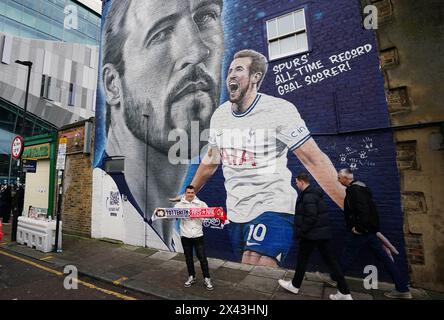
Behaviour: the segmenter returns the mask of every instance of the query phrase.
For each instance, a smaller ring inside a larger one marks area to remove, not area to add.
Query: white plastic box
[[[47,221],[49,220],[38,220],[21,216],[18,218],[17,237],[17,242],[20,244],[24,244],[39,251],[46,252],[44,253],[50,252],[54,250],[56,229],[56,220]],[[60,222],[59,235],[59,248],[61,248],[62,238],[62,222]]]

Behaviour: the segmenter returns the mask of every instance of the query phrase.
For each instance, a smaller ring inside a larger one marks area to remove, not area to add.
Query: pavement
[[[133,246],[101,240],[85,238],[67,234],[63,234],[63,253],[44,253],[29,247],[10,242],[10,225],[4,225],[5,236],[0,246],[0,250],[20,254],[33,259],[44,261],[57,267],[75,266],[80,274],[124,288],[165,299],[178,300],[320,300],[327,299],[330,294],[335,293],[336,289],[330,287],[321,282],[314,273],[307,272],[299,294],[295,295],[278,286],[278,279],[292,279],[295,271],[286,269],[247,265],[213,258],[208,258],[211,275],[214,287],[214,291],[208,291],[204,286],[199,263],[195,257],[197,277],[197,283],[189,288],[185,288],[183,284],[187,277],[185,258],[182,253],[175,253]],[[383,293],[394,288],[392,284],[380,282],[377,290],[364,290],[362,279],[346,277],[354,300],[386,300]],[[444,299],[444,293],[433,292],[419,288],[411,288],[413,298],[422,300],[439,299]]]
[[[66,274],[64,274],[62,269],[58,270],[52,266],[47,266],[44,261],[35,262],[30,259],[14,253],[8,253],[0,248],[0,300],[4,301],[21,300],[137,300],[159,300],[159,298],[151,295],[148,295],[115,286],[115,285],[94,279],[85,276],[77,275],[78,282],[65,278]]]

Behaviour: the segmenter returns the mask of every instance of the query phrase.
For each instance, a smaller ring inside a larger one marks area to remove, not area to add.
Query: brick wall
[[[419,265],[424,265],[425,263],[424,252],[424,247],[423,242],[422,235],[418,234],[414,234],[410,233],[410,234],[405,235],[406,246],[408,257],[410,264]]]
[[[416,143],[417,145],[417,141],[405,141],[401,142],[397,142],[396,146],[397,152],[397,164],[399,170],[405,170],[409,169],[414,170],[418,169]]]
[[[87,154],[83,153],[83,137],[80,139],[72,134],[76,130],[84,127],[84,122],[77,127],[59,131],[59,138],[69,134],[71,136],[68,140],[68,146],[63,184],[64,188],[62,207],[63,232],[89,237],[91,236],[91,217],[92,195],[92,154]]]
[[[380,0],[381,5],[390,3],[391,18],[381,25],[377,31],[381,59],[384,72],[390,114],[391,124],[397,127],[394,135],[397,148],[397,160],[401,181],[401,195],[404,220],[404,229],[407,255],[410,266],[412,284],[433,290],[444,291],[443,255],[444,223],[442,188],[443,170],[442,126],[443,116],[443,94],[442,88],[444,60],[436,58],[436,52],[442,51],[443,45],[438,39],[442,39],[444,34],[442,15],[443,2],[439,0],[428,0],[426,6],[416,0]],[[433,137],[437,137],[437,146],[433,141]]]
[[[394,137],[397,141],[397,159],[401,180],[401,196],[404,219],[404,230],[407,256],[411,273],[411,283],[415,285],[433,290],[442,291],[444,287],[442,246],[444,235],[444,228],[442,196],[443,191],[441,182],[443,177],[443,155],[442,150],[431,148],[430,138],[439,132],[439,127],[403,130],[399,130]]]

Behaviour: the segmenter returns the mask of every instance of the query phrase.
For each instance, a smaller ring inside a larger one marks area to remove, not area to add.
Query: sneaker
[[[189,276],[187,281],[184,284],[185,287],[189,287],[196,282],[196,280],[195,276]]]
[[[392,290],[392,291],[384,293],[385,296],[389,298],[396,299],[412,299],[412,293],[411,295],[410,291],[404,292],[400,292],[396,290]]]
[[[320,280],[329,286],[332,287],[336,288],[337,287],[337,283],[330,278],[329,276],[325,276],[319,272],[317,272],[315,273],[319,280]]]
[[[204,278],[204,282],[207,290],[213,290],[214,288],[211,282],[211,279],[209,278]]]
[[[298,294],[299,290],[299,288],[296,288],[292,283],[292,281],[288,281],[281,279],[279,279],[278,282],[280,286],[289,291],[295,294]]]
[[[336,294],[331,294],[329,297],[330,300],[353,300],[351,294],[342,294],[342,293],[338,291]]]

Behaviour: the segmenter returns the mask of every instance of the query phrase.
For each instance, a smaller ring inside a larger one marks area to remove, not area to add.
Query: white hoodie
[[[182,218],[180,222],[180,235],[187,238],[197,238],[203,236],[202,221],[201,219],[188,219]],[[200,200],[196,197],[190,202],[185,199],[185,197],[182,197],[180,202],[175,205],[175,208],[196,208],[194,207],[202,208],[206,208],[208,207],[206,203]]]

